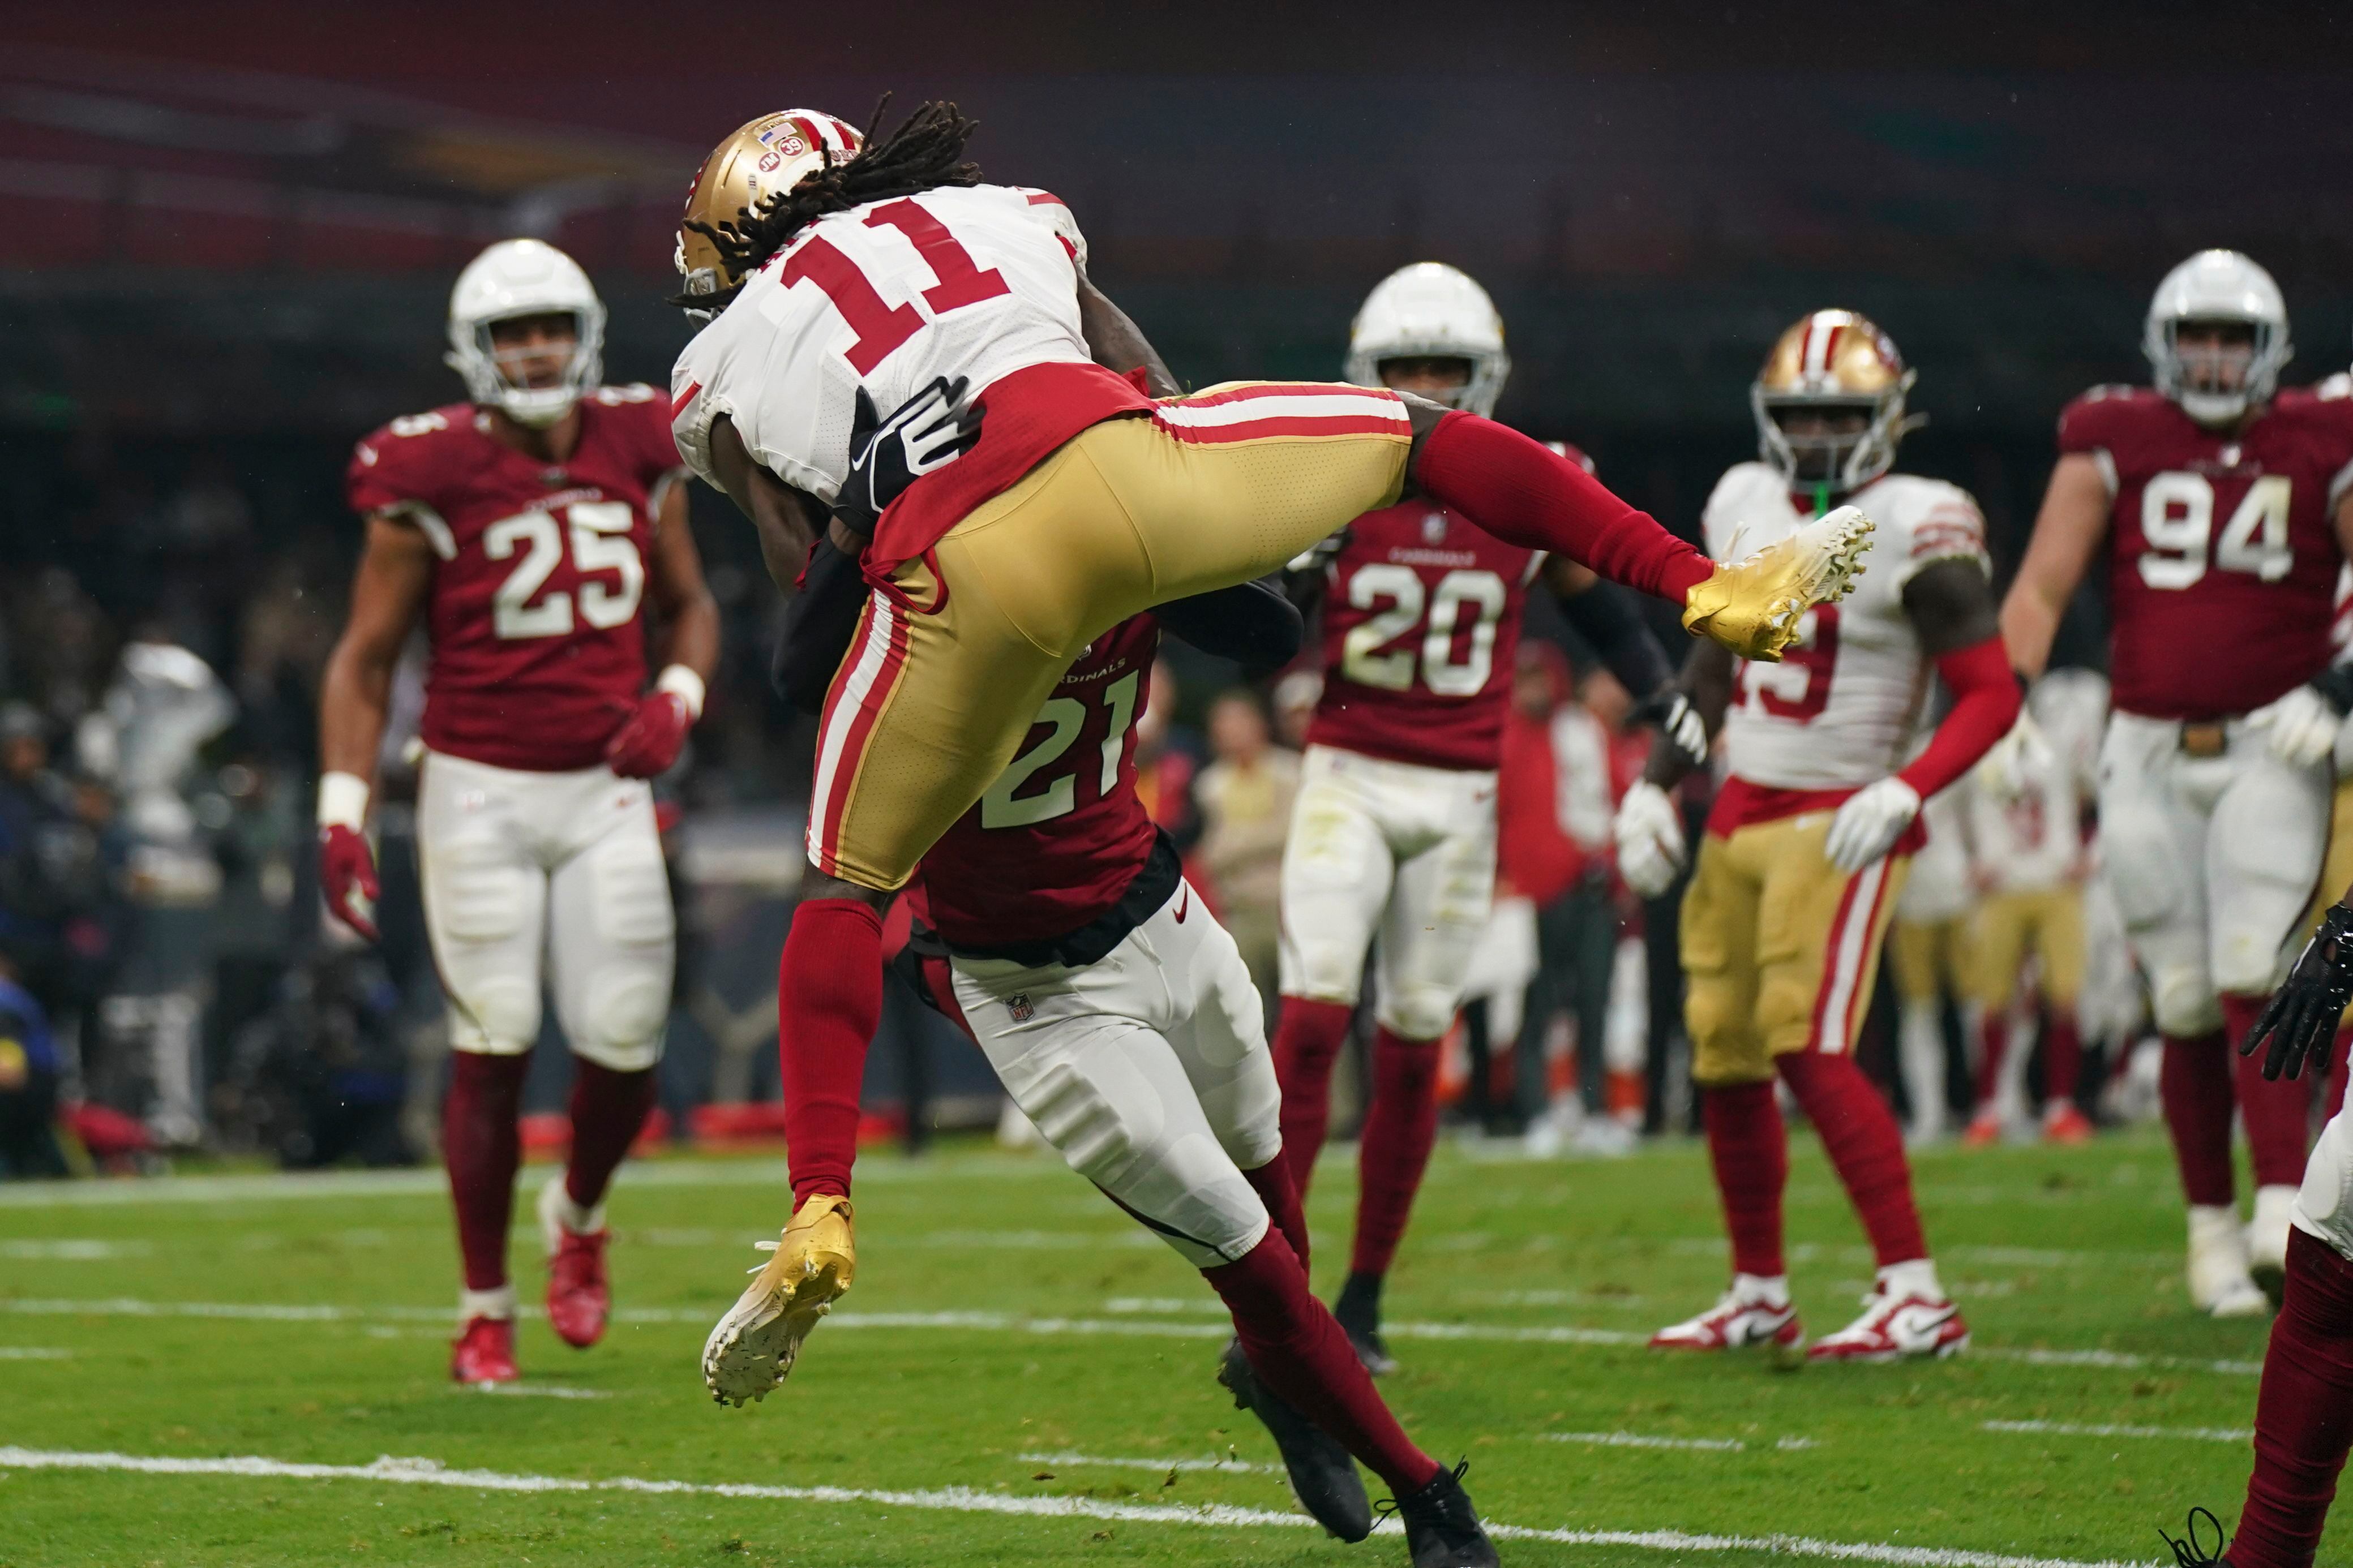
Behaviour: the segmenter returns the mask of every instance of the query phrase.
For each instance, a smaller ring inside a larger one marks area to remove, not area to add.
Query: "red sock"
[[[1291,1167],[1296,1189],[1303,1203],[1326,1133],[1330,1113],[1330,1079],[1355,1010],[1349,1005],[1284,996],[1271,1052],[1282,1096],[1281,1122],[1284,1157]]]
[[[2083,1050],[2078,1025],[2073,1005],[2063,1006],[2053,1004],[2048,1008],[2044,1034],[2045,1099],[2049,1103],[2073,1102],[2080,1081]]]
[[[2173,1144],[2187,1202],[2194,1205],[2224,1206],[2234,1203],[2234,1174],[2230,1144],[2234,1098],[2224,1036],[2218,1031],[2192,1037],[2163,1037],[2159,1086],[2161,1104]]]
[[[650,1068],[625,1073],[575,1056],[575,1077],[569,1101],[572,1139],[565,1176],[566,1194],[582,1208],[594,1208],[603,1198],[614,1173],[642,1128],[655,1100],[655,1072]]]
[[[1309,1268],[1309,1236],[1298,1191],[1287,1160],[1279,1153],[1273,1161],[1242,1173],[1267,1206],[1274,1229],[1282,1234],[1303,1272]]]
[[[2000,1070],[2007,1054],[2009,1033],[2006,1018],[1996,1010],[1988,1008],[1980,1023],[1980,1056],[1976,1080],[1977,1110],[1981,1115],[1993,1110],[1999,1086]]]
[[[1438,1117],[1436,1088],[1441,1041],[1406,1040],[1385,1027],[1377,1029],[1373,1050],[1374,1089],[1360,1140],[1360,1189],[1351,1272],[1385,1275],[1396,1253],[1436,1140]]]
[[[2333,1119],[2342,1108],[2346,1100],[2349,1048],[2353,1048],[2353,1029],[2340,1026],[2332,1041],[2330,1060],[2331,1069],[2328,1078],[2323,1121]]]
[[[2221,997],[2240,1111],[2244,1123],[2256,1186],[2301,1184],[2308,1153],[2307,1131],[2312,1087],[2310,1073],[2266,1081],[2261,1073],[2264,1052],[2240,1057],[2234,1047],[2250,1034],[2264,1003],[2265,997],[2232,994]]]
[[[1409,1440],[1387,1407],[1340,1327],[1309,1289],[1307,1276],[1278,1229],[1271,1229],[1259,1245],[1239,1261],[1202,1270],[1230,1311],[1247,1357],[1259,1378],[1389,1484],[1401,1498],[1428,1485],[1441,1467]]]
[[[796,1208],[816,1192],[848,1194],[854,1160],[865,1056],[880,1021],[881,1000],[881,921],[878,912],[860,900],[822,899],[802,902],[794,912],[779,963],[780,1062],[789,1170]]]
[[[1458,411],[1446,415],[1421,445],[1412,478],[1434,499],[1464,513],[1485,532],[1525,548],[1556,551],[1618,583],[1681,605],[1689,589],[1713,574],[1708,558],[1609,491],[1582,468],[1532,439],[1488,419]]]
[[[1783,1253],[1783,1195],[1788,1175],[1787,1137],[1771,1081],[1701,1089],[1703,1110],[1713,1169],[1724,1210],[1736,1273],[1775,1279],[1787,1272]]]
[[[2302,1230],[2290,1231],[2283,1307],[2274,1324],[2264,1361],[2254,1426],[2255,1463],[2229,1558],[2237,1568],[2307,1568],[2313,1562],[2337,1482],[2353,1439],[2353,1264]]]
[[[1882,1268],[1927,1257],[1927,1250],[1915,1200],[1901,1133],[1884,1100],[1874,1090],[1850,1056],[1801,1050],[1776,1058],[1776,1065],[1816,1131],[1870,1237]]]
[[[512,1209],[514,1178],[520,1163],[519,1106],[529,1055],[501,1056],[459,1050],[451,1055],[451,1079],[443,1110],[443,1151],[456,1217],[466,1288],[470,1290],[494,1290],[507,1283],[506,1250]]]

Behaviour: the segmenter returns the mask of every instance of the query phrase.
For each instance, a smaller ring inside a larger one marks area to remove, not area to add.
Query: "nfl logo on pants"
[[[1017,994],[1009,998],[1007,1003],[1008,1013],[1015,1023],[1026,1023],[1034,1016],[1034,1008],[1027,994]]]

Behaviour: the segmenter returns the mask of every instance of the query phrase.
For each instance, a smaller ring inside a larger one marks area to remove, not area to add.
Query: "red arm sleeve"
[[[1491,420],[1458,411],[1447,414],[1422,443],[1413,479],[1435,500],[1463,513],[1485,531],[1514,545],[1558,552],[1609,579],[1681,605],[1690,587],[1712,575],[1714,567],[1704,555],[1616,496],[1572,459]]]
[[[1936,668],[1957,700],[1921,755],[1896,774],[1926,799],[1950,785],[1977,763],[2015,724],[2022,703],[2018,685],[2010,667],[2001,639],[1998,636],[1938,657]]]

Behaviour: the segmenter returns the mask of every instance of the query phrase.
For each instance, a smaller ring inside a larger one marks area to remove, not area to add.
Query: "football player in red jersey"
[[[2099,387],[2070,405],[2060,418],[2060,458],[2001,620],[2010,657],[2024,677],[2042,672],[2062,613],[2103,552],[2109,592],[2114,714],[2104,743],[2099,808],[2107,876],[2148,981],[2164,1050],[2161,1095],[2188,1203],[2188,1289],[2195,1305],[2218,1316],[2263,1313],[2285,1268],[2290,1207],[2305,1163],[2308,1092],[2303,1081],[2268,1082],[2243,1060],[2234,1075],[2228,1042],[2244,1038],[2311,900],[2330,824],[2330,752],[2353,695],[2353,679],[2331,667],[2332,594],[2353,528],[2353,404],[2275,389],[2290,349],[2284,304],[2270,275],[2237,252],[2210,249],[2176,267],[2157,289],[2144,336],[2154,387]],[[2239,1224],[2231,1148],[2233,1098],[2245,1121],[2257,1187],[2252,1225]],[[2023,726],[1990,759],[2032,743]]]
[[[902,958],[916,989],[980,1044],[1013,1100],[1072,1167],[1201,1271],[1231,1311],[1237,1333],[1219,1369],[1219,1381],[1269,1428],[1301,1501],[1333,1533],[1352,1542],[1369,1533],[1374,1518],[1352,1454],[1395,1489],[1416,1563],[1480,1564],[1496,1560],[1458,1479],[1413,1444],[1384,1405],[1342,1330],[1308,1288],[1304,1221],[1282,1148],[1277,1090],[1257,993],[1234,942],[1184,880],[1173,846],[1145,813],[1135,789],[1134,725],[1145,710],[1162,627],[1250,668],[1276,668],[1298,651],[1299,614],[1270,586],[1248,584],[1163,605],[1117,625],[1082,651],[1041,709],[1009,768],[925,854],[907,891],[925,925]],[[814,547],[776,656],[776,685],[798,708],[818,712],[866,603],[856,540],[838,523]],[[752,1346],[721,1324],[705,1356],[791,1355],[798,1342]],[[855,1258],[818,1247],[811,1257],[847,1284]],[[765,1294],[754,1286],[736,1310],[762,1311]]]
[[[1303,1194],[1326,1132],[1330,1079],[1358,1000],[1368,949],[1375,953],[1377,1013],[1372,1091],[1360,1142],[1360,1194],[1350,1270],[1334,1310],[1369,1368],[1383,1373],[1395,1365],[1379,1333],[1381,1291],[1436,1137],[1439,1047],[1459,1007],[1473,947],[1490,915],[1496,861],[1496,769],[1528,585],[1540,575],[1637,698],[1667,687],[1672,669],[1625,592],[1567,560],[1499,540],[1449,509],[1418,499],[1365,514],[1311,553],[1301,596],[1321,598],[1324,685],[1312,723],[1282,872],[1282,1007],[1274,1050],[1283,1097],[1283,1149]],[[1491,414],[1510,369],[1500,318],[1485,290],[1456,268],[1428,261],[1396,271],[1372,290],[1353,324],[1346,373],[1352,382],[1406,390],[1484,416]],[[1689,702],[1670,689],[1669,737],[1704,761],[1705,734]],[[1590,470],[1582,454],[1554,447]]]
[[[321,879],[330,910],[369,939],[376,878],[364,826],[393,668],[410,630],[422,620],[430,641],[417,816],[421,879],[431,947],[448,996],[454,1057],[442,1131],[465,1274],[452,1374],[465,1383],[513,1380],[515,1299],[505,1258],[518,1149],[517,1107],[546,981],[575,1059],[570,1161],[537,1204],[550,1259],[547,1311],[559,1336],[582,1347],[601,1336],[609,1307],[603,1200],[609,1180],[650,1109],[671,987],[675,926],[649,781],[672,765],[699,711],[718,650],[718,615],[702,578],[664,402],[650,387],[598,385],[604,310],[586,277],[561,250],[526,238],[494,244],[461,273],[450,300],[448,363],[464,376],[471,401],[395,420],[358,443],[346,482],[366,531],[346,628],[329,663],[322,695]],[[648,690],[648,643],[659,647],[660,671]]]

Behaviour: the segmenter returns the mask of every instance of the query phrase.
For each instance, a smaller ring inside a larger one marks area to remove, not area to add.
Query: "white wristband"
[[[705,701],[706,685],[702,678],[691,669],[681,664],[670,664],[660,672],[655,683],[655,689],[678,696],[685,705],[691,721],[700,719]]]
[[[321,827],[343,826],[356,832],[363,830],[371,792],[368,782],[349,773],[329,772],[320,781],[317,808],[318,824]]]

